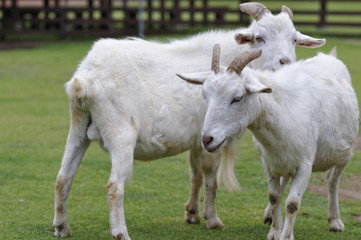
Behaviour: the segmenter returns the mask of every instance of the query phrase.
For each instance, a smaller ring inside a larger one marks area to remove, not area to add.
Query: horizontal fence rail
[[[116,0],[0,0],[0,39],[5,40],[8,36],[31,35],[48,35],[52,34],[67,37],[75,35],[88,35],[105,36],[174,33],[191,32],[195,30],[207,27],[240,27],[249,24],[251,19],[249,15],[241,13],[238,7],[239,4],[247,1],[226,0]],[[273,12],[279,12],[282,4],[290,4],[295,16],[294,20],[295,25],[325,27],[333,26],[344,27],[351,27],[356,29],[355,33],[361,36],[361,0],[346,0],[341,1],[331,0],[320,0],[316,1],[304,0],[295,0],[291,1],[262,1],[267,6],[276,4],[278,9],[268,8]],[[347,9],[346,3],[351,3]],[[357,7],[353,7],[355,2]]]

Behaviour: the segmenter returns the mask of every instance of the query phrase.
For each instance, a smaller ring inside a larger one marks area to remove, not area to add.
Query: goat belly
[[[161,158],[178,154],[187,150],[190,148],[190,141],[180,141],[174,142],[174,138],[168,139],[166,135],[160,133],[153,135],[147,139],[138,138],[134,151],[134,158],[137,160],[147,161]]]

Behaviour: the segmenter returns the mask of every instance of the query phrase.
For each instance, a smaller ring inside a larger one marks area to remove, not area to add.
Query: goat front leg
[[[339,166],[336,166],[329,170],[327,174],[328,182],[328,220],[330,224],[330,226],[329,230],[335,232],[340,232],[344,230],[344,225],[340,217],[339,211],[338,192],[339,183],[341,175],[343,171],[347,164]]]
[[[202,186],[202,178],[203,176],[200,155],[200,150],[193,150],[193,149],[189,152],[190,174],[190,190],[189,199],[186,204],[185,207],[186,211],[185,212],[185,219],[188,223],[193,224],[199,223],[201,219],[200,212],[200,190]]]
[[[296,173],[294,177],[291,185],[289,194],[285,202],[285,210],[286,214],[285,221],[281,236],[280,235],[280,240],[294,240],[293,232],[293,228],[296,218],[296,217],[301,205],[301,201],[308,184],[312,171],[312,163],[305,160],[301,164]]]
[[[203,211],[203,215],[207,222],[207,227],[210,229],[224,229],[224,226],[222,222],[219,218],[217,214],[216,205],[216,193],[218,188],[217,181],[217,175],[218,169],[220,162],[220,154],[211,154],[204,152],[202,158],[201,157],[202,163],[202,167],[204,176],[203,179],[205,187],[205,191]]]
[[[70,237],[72,233],[67,222],[67,201],[72,185],[74,176],[81,162],[83,156],[90,142],[86,137],[86,133],[89,121],[89,114],[81,111],[71,106],[71,123],[64,154],[63,157],[61,167],[58,173],[56,181],[54,216],[53,225],[55,229],[54,235],[57,237]]]

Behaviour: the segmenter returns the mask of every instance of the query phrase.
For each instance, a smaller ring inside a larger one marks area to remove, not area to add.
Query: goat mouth
[[[206,148],[207,151],[211,153],[218,151],[225,143],[227,139],[228,138],[224,138],[224,139],[221,143],[214,147],[208,148]]]

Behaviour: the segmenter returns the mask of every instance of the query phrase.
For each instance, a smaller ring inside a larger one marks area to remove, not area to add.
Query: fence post
[[[21,23],[21,22],[19,23],[18,21],[20,17],[19,11],[16,0],[12,0],[12,2],[10,10],[10,28],[12,30],[19,30],[19,28],[22,28]]]
[[[49,4],[49,0],[44,0],[43,3],[43,7],[45,10],[45,21],[46,19],[45,25],[45,29],[50,29],[51,27],[49,16],[50,9],[48,8],[50,7]],[[39,28],[38,24],[33,24],[32,22],[31,26],[32,24],[31,28],[39,30]],[[37,14],[35,14],[31,17],[36,18],[37,18]]]
[[[60,8],[59,4],[59,0],[55,0],[54,5],[53,7],[56,15],[55,14],[56,18],[56,23],[54,25],[55,29],[59,30],[61,28],[61,24],[59,22],[60,17],[61,19],[61,14],[59,10]]]
[[[208,4],[208,0],[203,0],[203,25],[206,26],[208,22],[208,10],[207,12]]]
[[[92,0],[88,0],[88,5],[87,3],[88,8],[89,20],[92,21],[93,19],[93,2]],[[93,23],[91,23],[93,22],[89,23],[88,27],[89,29],[93,29],[94,27]]]
[[[160,5],[161,3],[160,7],[161,13],[161,22],[160,27],[163,31],[166,27],[165,22],[165,10],[166,12],[165,5],[165,0],[160,0]]]
[[[148,20],[147,29],[152,30],[153,28],[153,16],[152,12],[153,14],[152,9],[152,0],[148,0],[147,7],[148,9],[147,10],[148,14],[147,12],[148,18],[147,18]]]
[[[174,0],[173,3],[173,7],[170,11],[170,26],[172,26],[176,28],[179,26],[181,18],[180,12],[181,10],[179,6],[179,0]]]
[[[194,8],[195,10],[194,5],[194,0],[190,0],[190,15],[191,13],[190,18],[190,25],[193,27],[195,25],[194,16],[195,13]]]
[[[319,27],[326,27],[327,24],[326,23],[327,5],[327,0],[320,0],[320,18]]]
[[[250,21],[250,19],[249,15],[244,13],[240,11],[240,23],[242,24],[249,25]],[[241,3],[249,2],[249,0],[241,0],[239,1],[241,5]]]
[[[5,40],[6,36],[5,29],[7,25],[8,27],[8,21],[9,11],[6,7],[5,5],[6,1],[5,0],[1,0],[2,6],[2,14],[1,23],[0,36],[0,40]]]
[[[112,2],[111,0],[110,0],[102,0],[101,3],[101,23],[100,27],[101,29],[112,30],[113,28],[113,24],[111,21]]]

